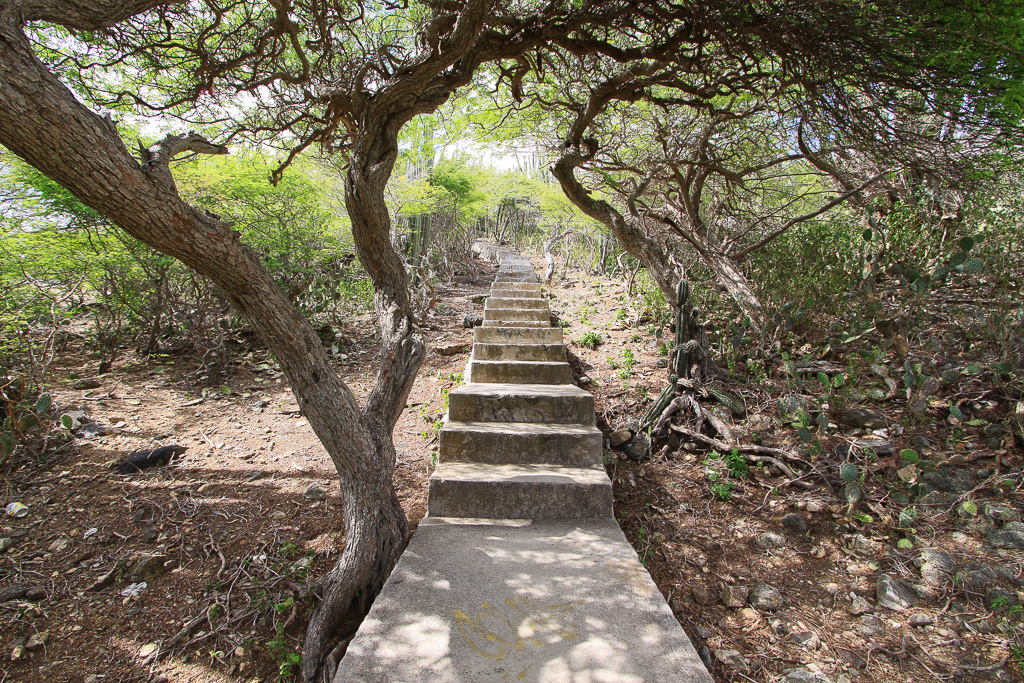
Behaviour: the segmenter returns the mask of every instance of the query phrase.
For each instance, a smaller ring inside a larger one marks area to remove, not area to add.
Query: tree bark
[[[759,333],[763,328],[765,320],[765,314],[763,306],[759,299],[750,286],[749,280],[736,263],[726,254],[709,249],[698,252],[701,258],[715,274],[719,282],[726,290],[746,317],[750,320],[752,329]]]
[[[89,206],[139,240],[178,259],[215,282],[235,308],[257,332],[280,363],[302,411],[332,459],[340,477],[346,529],[345,549],[337,565],[322,582],[321,601],[314,611],[304,653],[304,675],[310,680],[321,665],[323,649],[354,599],[366,604],[378,591],[406,542],[407,524],[391,483],[395,454],[390,432],[403,407],[423,353],[422,344],[412,325],[401,262],[387,241],[387,210],[373,188],[380,184],[380,171],[365,181],[362,169],[373,166],[376,146],[368,144],[355,168],[350,207],[362,207],[355,233],[361,256],[377,290],[375,301],[382,323],[384,350],[378,382],[362,412],[354,396],[336,373],[315,332],[275,282],[257,253],[241,242],[228,226],[187,205],[178,195],[168,164],[176,151],[227,152],[192,135],[170,137],[144,151],[142,165],[130,155],[112,123],[84,107],[36,58],[23,31],[19,7],[0,4],[0,143],[69,190]]]
[[[639,260],[649,271],[668,302],[674,302],[676,287],[682,275],[682,268],[674,258],[669,248],[648,237],[635,219],[624,216],[606,201],[594,199],[575,176],[575,168],[586,158],[577,148],[568,150],[553,166],[552,173],[559,182],[564,194],[587,215],[606,226],[627,252]]]

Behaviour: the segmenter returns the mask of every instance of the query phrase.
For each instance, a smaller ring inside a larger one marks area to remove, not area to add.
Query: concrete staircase
[[[581,681],[688,681],[710,683],[711,678],[612,516],[612,486],[602,464],[602,434],[596,427],[592,395],[572,385],[561,329],[550,326],[550,313],[535,271],[527,259],[505,252],[484,308],[484,324],[474,329],[474,344],[465,375],[467,383],[449,393],[449,413],[441,433],[439,460],[429,482],[428,512],[344,657],[333,682],[454,683],[474,681],[533,681],[539,683]]]

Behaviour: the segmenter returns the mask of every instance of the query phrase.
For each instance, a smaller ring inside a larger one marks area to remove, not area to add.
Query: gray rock
[[[4,553],[14,545],[14,541],[13,538],[8,537],[0,538],[0,553]]]
[[[781,521],[782,525],[787,529],[796,533],[805,534],[809,531],[809,525],[806,519],[801,515],[797,513],[791,513],[783,517]]]
[[[471,314],[467,314],[463,320],[463,327],[468,328],[472,328],[476,327],[481,326],[483,322],[483,318],[477,315]]]
[[[101,382],[95,378],[84,378],[77,381],[73,386],[74,389],[79,390],[88,390],[97,389],[102,386]]]
[[[710,639],[713,635],[712,631],[704,626],[700,625],[693,626],[693,634],[702,639]]]
[[[38,602],[46,599],[47,595],[45,589],[40,586],[35,586],[27,590],[24,597],[27,601],[34,602]]]
[[[642,462],[648,460],[651,456],[651,444],[650,439],[646,433],[638,433],[626,443],[621,446],[621,451],[630,459],[637,462]]]
[[[812,672],[802,668],[788,671],[778,683],[832,683],[830,679],[824,674],[819,672]]]
[[[0,589],[0,604],[10,601],[21,599],[26,594],[30,587],[26,584],[19,584],[21,583],[8,586],[4,588]]]
[[[736,650],[715,650],[714,655],[715,659],[727,668],[736,669],[745,672],[749,670],[748,664],[740,652]]]
[[[761,583],[756,586],[751,592],[749,598],[749,604],[755,608],[764,611],[775,611],[782,607],[783,601],[782,596],[779,590],[769,584]]]
[[[820,638],[815,632],[807,630],[805,631],[798,631],[791,634],[792,640],[802,647],[812,650],[816,650],[821,644]]]
[[[960,493],[971,490],[975,484],[974,472],[964,468],[954,469],[947,467],[942,467],[935,471],[925,473],[922,478],[924,482],[941,491],[952,493]]]
[[[985,591],[997,583],[999,578],[997,573],[990,567],[984,564],[976,562],[971,562],[966,564],[963,568],[957,575],[957,580],[965,587],[974,591],[981,592]]]
[[[131,571],[128,575],[127,580],[128,584],[148,583],[165,571],[164,565],[169,558],[167,555],[154,555],[150,556],[140,556],[135,559]]]
[[[726,586],[721,592],[721,600],[726,607],[737,608],[746,606],[750,591],[748,588],[739,586]]]
[[[911,440],[911,445],[916,448],[921,450],[925,449],[930,448],[931,442],[925,437],[921,435],[915,435]]]
[[[1008,506],[993,503],[989,503],[984,506],[984,513],[994,521],[1007,523],[1010,522],[1020,522],[1022,518],[1020,513],[1016,510]]]
[[[866,615],[860,618],[857,630],[863,635],[870,637],[884,635],[885,630],[881,619],[874,615]]]
[[[609,442],[612,447],[618,447],[626,443],[633,437],[633,433],[628,429],[622,428],[624,429],[619,429],[613,432],[609,435]]]
[[[669,360],[666,358],[658,358],[655,364],[657,368],[667,368],[669,365]]]
[[[917,504],[924,507],[941,508],[948,507],[952,502],[949,497],[945,494],[926,484],[920,484],[921,491],[917,498]]]
[[[81,427],[73,433],[79,438],[87,439],[116,434],[118,430],[100,422],[91,422],[81,426]]]
[[[306,499],[313,501],[317,501],[325,499],[327,496],[327,492],[317,484],[314,483],[309,485],[303,494]]]
[[[991,587],[986,592],[984,603],[988,609],[994,612],[1001,612],[1017,604],[1017,599],[1014,594],[1001,588]]]
[[[917,613],[910,616],[908,623],[914,627],[921,627],[934,624],[936,619],[931,615],[923,613]]]
[[[859,408],[843,410],[838,417],[838,422],[845,425],[853,427],[873,429],[881,428],[886,426],[886,421],[884,415],[879,412],[867,409]]]
[[[950,554],[937,548],[926,548],[921,550],[917,563],[919,567],[922,578],[928,584],[939,586],[945,585],[956,570],[956,562]]]
[[[858,595],[854,595],[851,601],[850,613],[854,616],[860,616],[872,613],[875,611],[874,606],[864,598]]]
[[[896,611],[902,611],[918,604],[918,599],[916,595],[908,586],[888,575],[883,575],[879,580],[876,589],[876,601],[879,606]]]
[[[1007,565],[994,565],[993,569],[1000,579],[1016,586],[1020,586],[1024,585],[1024,575],[1019,575],[1014,567]]]
[[[695,601],[700,605],[705,606],[712,604],[713,600],[714,600],[711,594],[703,584],[696,583],[691,586],[691,592]]]
[[[757,537],[755,542],[760,547],[766,549],[780,548],[786,545],[785,538],[780,534],[773,532],[765,532]]]
[[[1002,529],[995,529],[988,532],[987,539],[991,545],[998,548],[1009,548],[1013,549],[1024,550],[1024,523],[1014,521],[1006,523]]]

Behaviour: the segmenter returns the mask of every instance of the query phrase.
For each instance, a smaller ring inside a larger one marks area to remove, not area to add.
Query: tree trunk
[[[750,320],[752,329],[759,333],[763,328],[765,317],[764,309],[759,299],[750,286],[749,281],[739,267],[726,254],[713,250],[701,250],[699,254],[702,260],[709,266],[716,276],[719,282],[733,299],[744,315]]]
[[[233,306],[257,332],[280,363],[302,411],[332,459],[340,477],[346,527],[345,549],[337,565],[321,583],[321,601],[314,610],[304,651],[303,673],[308,681],[317,672],[327,642],[354,599],[364,604],[378,591],[406,542],[407,524],[391,484],[395,453],[391,437],[392,426],[403,408],[423,354],[422,341],[412,326],[403,264],[390,245],[382,190],[391,164],[373,165],[383,157],[393,163],[394,151],[371,139],[357,146],[346,186],[357,250],[376,287],[375,302],[381,322],[384,349],[378,381],[363,410],[334,370],[315,332],[274,281],[258,254],[240,241],[227,225],[192,208],[179,198],[167,164],[176,151],[227,152],[192,135],[171,137],[145,151],[142,165],[129,154],[112,123],[87,109],[36,59],[22,30],[23,19],[17,7],[0,4],[0,143],[69,190],[83,202],[145,244],[178,259],[215,282]]]
[[[627,252],[639,260],[649,271],[669,303],[675,302],[675,291],[682,274],[681,266],[673,257],[669,249],[647,236],[637,221],[624,216],[606,201],[594,199],[575,177],[575,168],[585,158],[579,152],[570,150],[553,165],[552,173],[559,182],[564,194],[587,215],[606,226]]]

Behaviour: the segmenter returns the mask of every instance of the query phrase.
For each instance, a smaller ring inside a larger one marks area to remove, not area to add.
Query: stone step
[[[594,399],[590,393],[573,385],[474,383],[452,389],[449,393],[448,420],[464,422],[490,422],[503,423],[514,422],[595,425]]]
[[[534,292],[538,293],[542,292],[542,285],[538,283],[509,282],[507,283],[492,283],[491,289],[501,289],[520,290],[526,292]]]
[[[543,298],[499,297],[492,295],[485,300],[485,310],[490,309],[539,309],[548,310],[548,301]]]
[[[546,307],[542,309],[530,308],[484,308],[484,320],[517,321],[517,320],[534,321],[540,321],[550,323],[550,312]]]
[[[546,683],[614,682],[623,683],[713,683],[695,650],[614,520],[485,520],[425,517],[347,649],[332,683],[460,683],[479,682]]]
[[[539,284],[539,277],[535,274],[522,274],[505,273],[496,275],[494,282],[499,283],[534,283]]]
[[[571,368],[567,362],[511,361],[484,361],[476,360],[471,358],[467,364],[466,383],[541,384],[560,385],[571,384],[572,380]]]
[[[489,320],[485,319],[481,326],[490,327],[520,327],[549,328],[551,326],[549,321],[526,320]]]
[[[473,329],[474,343],[563,344],[563,329],[554,327],[516,327],[478,326]]]
[[[589,519],[612,518],[612,484],[602,466],[582,467],[564,467],[538,464],[524,465],[464,463],[439,463],[429,478],[428,514],[432,516],[449,517],[558,519],[577,518]]]
[[[499,344],[477,343],[473,345],[472,357],[478,360],[514,360],[560,362],[566,362],[566,352],[564,344]]]
[[[542,290],[511,289],[503,287],[492,287],[488,296],[500,298],[518,298],[545,299]]]
[[[603,434],[594,426],[563,424],[519,422],[466,422],[450,420],[441,428],[439,458],[440,463],[462,462],[501,465],[536,465],[549,464],[567,467],[587,467],[601,464]]]

